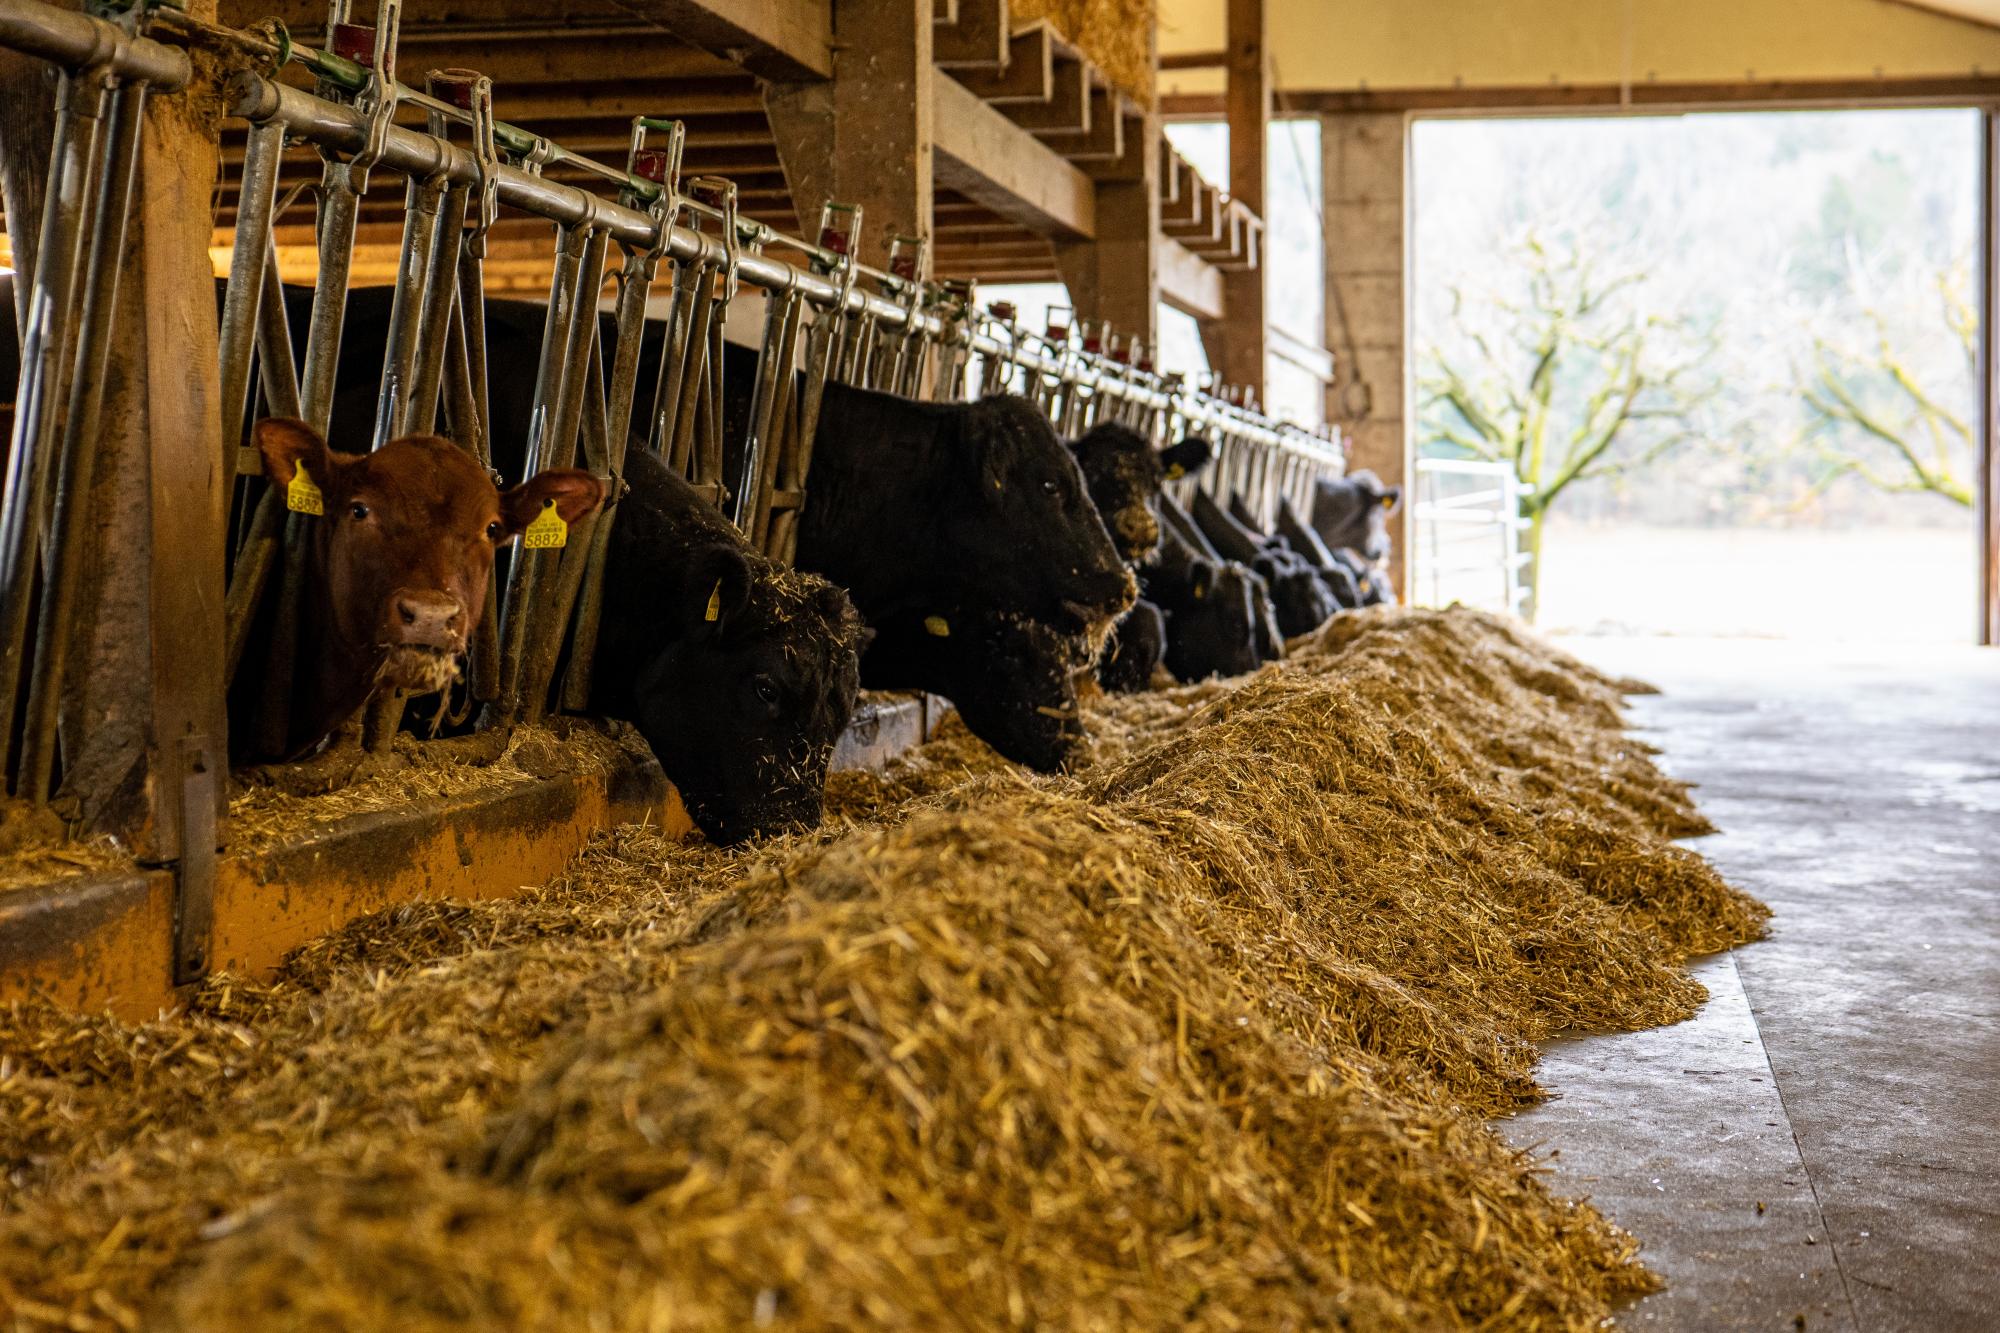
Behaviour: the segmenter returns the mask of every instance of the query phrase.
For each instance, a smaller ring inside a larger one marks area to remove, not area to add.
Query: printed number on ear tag
[[[721,581],[718,580],[711,592],[705,608],[704,618],[705,622],[716,622],[719,618],[720,609]]]
[[[303,463],[295,466],[294,476],[286,486],[286,504],[289,511],[323,517],[324,509],[323,493],[310,477]]]
[[[557,511],[554,500],[545,500],[543,511],[526,526],[523,537],[523,546],[528,549],[556,549],[566,546],[568,526]]]
[[[945,618],[938,616],[928,616],[923,622],[926,633],[936,637],[948,637],[950,633],[949,625]]]

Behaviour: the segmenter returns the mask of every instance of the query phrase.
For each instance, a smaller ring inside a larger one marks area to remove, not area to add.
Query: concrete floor
[[[1713,997],[1697,1018],[1667,1029],[1558,1042],[1545,1051],[1541,1078],[1559,1097],[1504,1124],[1511,1140],[1550,1153],[1557,1187],[1590,1197],[1643,1241],[1645,1257],[1670,1286],[1620,1315],[1621,1324],[1669,1329],[2000,1330],[2000,650],[1859,648],[1747,640],[1577,640],[1564,645],[1599,666],[1651,680],[1667,693],[1635,701],[1634,719],[1723,832],[1694,844],[1734,881],[1775,909],[1770,939],[1704,962],[1698,973]]]

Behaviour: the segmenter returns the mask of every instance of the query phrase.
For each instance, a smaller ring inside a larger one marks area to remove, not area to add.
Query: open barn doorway
[[[1493,601],[1511,580],[1518,606],[1549,631],[1963,643],[1978,609],[1981,122],[1974,109],[1896,109],[1595,118],[1422,119],[1413,127],[1412,375],[1419,479],[1417,600]],[[1521,516],[1512,532],[1491,521],[1511,508]]]

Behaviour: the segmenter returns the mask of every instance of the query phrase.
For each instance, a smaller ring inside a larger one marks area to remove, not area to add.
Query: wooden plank
[[[821,203],[829,199],[860,205],[864,211],[860,258],[885,267],[892,236],[928,236],[934,192],[934,87],[950,81],[938,76],[933,57],[934,26],[928,8],[905,0],[842,0],[837,19],[834,79],[828,84],[769,84],[765,90],[765,104],[803,236],[815,240]]]
[[[1222,276],[1218,270],[1174,240],[1163,240],[1160,253],[1160,299],[1172,307],[1200,320],[1219,320],[1223,314]]]
[[[1086,319],[1106,320],[1123,336],[1141,338],[1149,349],[1156,345],[1161,236],[1158,197],[1152,172],[1142,169],[1138,174],[1102,179],[1095,184],[1098,231],[1093,239],[1056,245],[1054,255],[1076,310]],[[1131,157],[1144,168],[1156,166],[1159,159],[1153,144],[1160,134],[1157,119],[1148,117],[1136,123],[1140,142]],[[1110,124],[1123,122],[1122,106],[1109,107]]]
[[[1219,189],[1196,176],[1182,203],[1170,216],[1163,217],[1162,228],[1167,235],[1184,243],[1213,242],[1221,233],[1226,206]]]
[[[1978,356],[1980,423],[1977,441],[1977,487],[1979,541],[1977,641],[1984,646],[2000,645],[2000,109],[1990,105],[1982,111],[1980,314]]]
[[[936,64],[946,69],[1003,69],[1009,61],[1010,17],[1007,0],[957,0],[957,13],[952,22],[935,22],[934,45]]]
[[[1051,97],[1045,102],[1005,104],[1004,109],[1008,118],[1021,127],[1030,130],[1064,130],[1087,131],[1090,125],[1092,76],[1091,67],[1084,61],[1059,62],[1053,66]]]
[[[1125,121],[1122,97],[1107,88],[1094,88],[1090,96],[1090,127],[1081,131],[1066,129],[1038,129],[1031,132],[1069,160],[1114,161],[1124,156],[1123,134]]]
[[[1015,31],[1010,41],[1008,59],[1004,69],[998,71],[973,67],[958,68],[952,72],[967,89],[988,103],[997,104],[1047,102],[1054,94],[1054,47],[1048,22],[1041,20]]]
[[[1687,110],[1756,106],[1843,109],[1896,106],[1949,106],[2000,99],[2000,74],[1970,73],[1964,75],[1803,80],[1645,82],[1630,84],[1572,84],[1344,89],[1286,89],[1285,107],[1288,114],[1334,114],[1358,112],[1648,108]],[[1226,113],[1225,97],[1211,93],[1163,95],[1160,106],[1167,119],[1213,119]]]
[[[1040,234],[1076,238],[1094,237],[1097,231],[1096,204],[1093,185],[1087,176],[951,79],[943,77],[933,86],[937,182]]]
[[[1227,93],[1230,154],[1229,196],[1261,217],[1264,211],[1267,191],[1267,134],[1273,103],[1266,21],[1266,0],[1227,0]],[[1226,382],[1252,387],[1260,404],[1266,398],[1266,300],[1264,275],[1259,269],[1224,273],[1224,361],[1217,367]]]
[[[611,0],[619,9],[656,24],[692,44],[727,56],[735,63],[762,78],[790,81],[824,80],[833,77],[833,11],[831,0]]]

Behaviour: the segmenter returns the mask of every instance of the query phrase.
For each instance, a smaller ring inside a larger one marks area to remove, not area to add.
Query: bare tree
[[[1719,391],[1709,363],[1717,339],[1687,320],[1652,313],[1646,307],[1647,274],[1637,267],[1609,273],[1574,241],[1555,248],[1532,235],[1515,248],[1523,295],[1469,298],[1461,288],[1452,288],[1452,341],[1424,348],[1419,371],[1419,426],[1424,447],[1507,464],[1530,491],[1524,501],[1531,618],[1540,582],[1542,537],[1547,514],[1566,491],[1583,480],[1628,475],[1702,434],[1695,418]]]
[[[1871,335],[1858,348],[1817,335],[1798,389],[1809,417],[1800,437],[1823,464],[1810,494],[1816,495],[1849,474],[1886,493],[1937,494],[1968,509],[1976,502],[1970,478],[1976,453],[1971,413],[1952,404],[1960,386],[1945,383],[1948,360],[1924,354],[1878,303],[1866,302],[1863,311]],[[1978,320],[1970,299],[1970,265],[1962,262],[1937,273],[1934,283],[1944,335],[1962,350],[1967,385],[1976,373]]]

